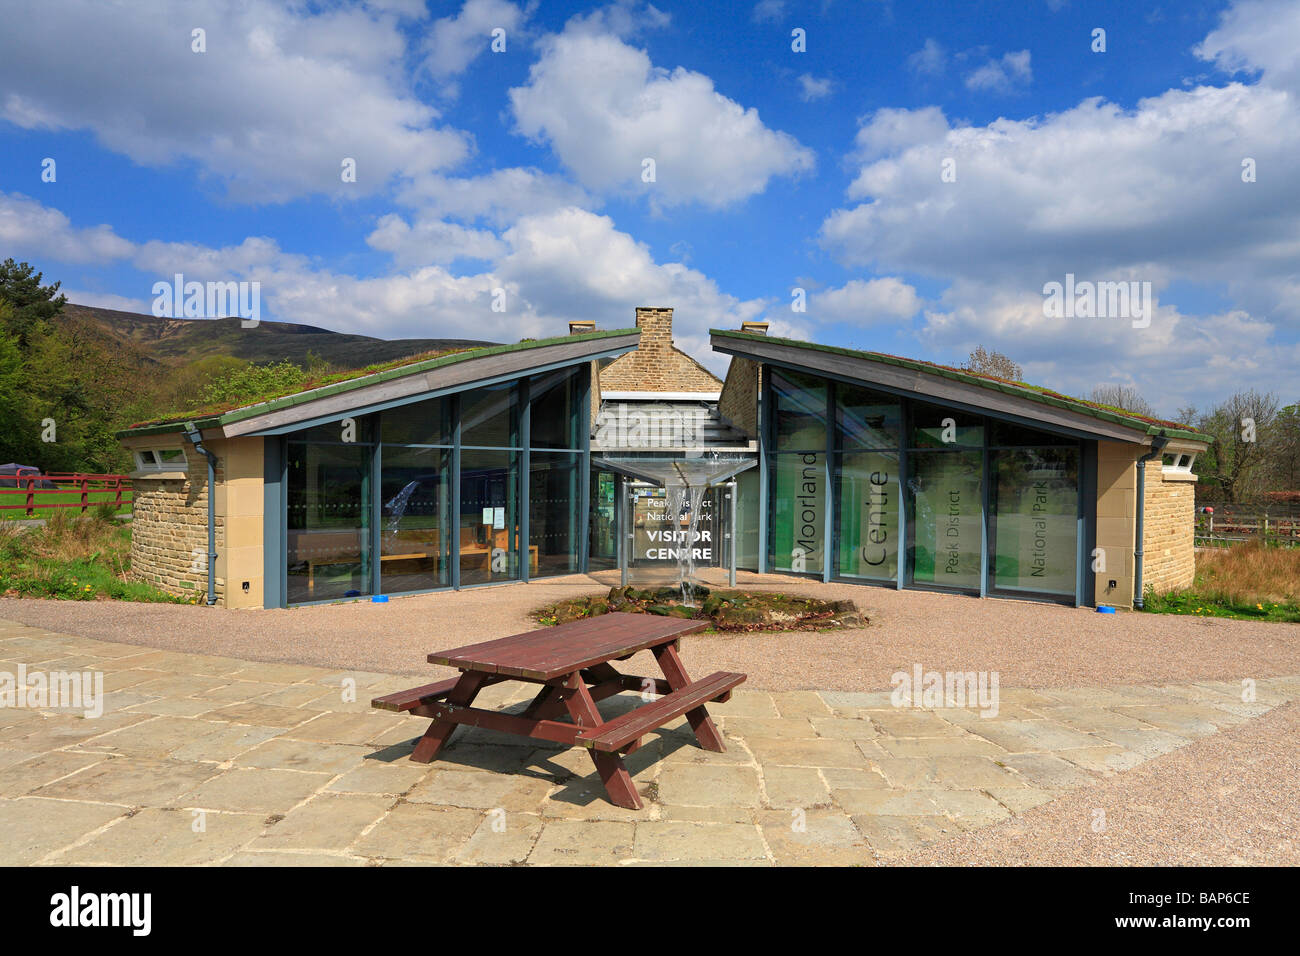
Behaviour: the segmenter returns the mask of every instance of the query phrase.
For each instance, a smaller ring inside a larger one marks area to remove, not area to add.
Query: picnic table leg
[[[622,759],[618,754],[588,749],[611,803],[627,809],[642,809],[642,802]],[[581,727],[596,727],[604,722],[580,674],[572,674],[565,685],[565,689],[573,692],[566,696],[564,702],[574,723]]]
[[[705,750],[716,752],[726,752],[722,736],[703,705],[687,712],[686,716],[696,736],[698,744]],[[676,642],[654,647],[653,652],[662,669],[666,679],[673,690],[677,690],[689,684],[690,680],[677,652]]]
[[[409,759],[418,763],[430,763],[435,759],[442,748],[447,742],[457,725],[449,720],[442,720],[434,718],[417,743]],[[465,671],[447,697],[447,704],[466,707],[471,704],[487,680],[489,675],[475,671]]]

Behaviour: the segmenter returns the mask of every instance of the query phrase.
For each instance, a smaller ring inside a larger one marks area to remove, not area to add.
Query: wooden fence
[[[26,517],[47,509],[78,509],[82,513],[101,505],[113,505],[116,510],[129,509],[132,502],[132,482],[129,476],[117,474],[96,474],[52,472],[40,474],[0,475],[0,512],[22,511]]]
[[[1300,547],[1300,503],[1296,502],[1247,503],[1210,505],[1211,513],[1204,506],[1196,510],[1195,547],[1226,547],[1262,538],[1285,546]]]

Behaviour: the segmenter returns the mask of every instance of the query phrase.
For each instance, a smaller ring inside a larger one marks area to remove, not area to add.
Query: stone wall
[[[1195,570],[1194,536],[1195,526],[1195,477],[1191,475],[1164,474],[1159,457],[1146,464],[1145,487],[1143,588],[1152,587],[1157,593],[1192,586]]]
[[[637,308],[636,313],[636,327],[642,331],[637,349],[618,358],[600,372],[599,387],[601,391],[718,392],[723,382],[692,358],[672,345],[672,308]]]
[[[132,441],[134,447],[184,447],[189,468],[183,477],[134,476],[134,497],[132,522],[131,563],[133,576],[169,593],[206,601],[207,577],[207,461],[177,435],[177,440],[160,439]],[[263,598],[263,438],[207,439],[204,444],[217,456],[215,506],[215,596],[218,604],[229,607],[262,607]]]
[[[751,438],[756,438],[758,434],[758,398],[761,381],[761,365],[751,360],[733,356],[724,383],[718,405],[719,415]]]
[[[134,577],[171,594],[206,600],[207,508],[207,462],[178,435],[176,441],[158,440],[152,447],[184,447],[188,469],[183,478],[133,476],[133,499],[131,529],[131,570]],[[217,547],[220,552],[224,522],[219,515],[216,521]],[[216,592],[220,603],[223,589],[218,581]],[[222,469],[218,467],[218,482],[222,477]]]

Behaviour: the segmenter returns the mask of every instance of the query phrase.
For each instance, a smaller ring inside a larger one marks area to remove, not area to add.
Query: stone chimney
[[[769,327],[769,323],[765,321],[743,321],[741,327],[741,331],[747,333],[763,335],[767,334]]]
[[[569,334],[574,335],[596,331],[596,324],[594,320],[571,320],[569,323]]]
[[[601,391],[670,392],[717,392],[722,384],[715,376],[693,359],[673,347],[672,332],[673,308],[638,307],[636,311],[636,326],[640,332],[637,348],[616,359],[599,373]]]
[[[641,333],[637,350],[647,359],[668,355],[672,350],[672,326],[673,308],[637,307],[635,323]]]

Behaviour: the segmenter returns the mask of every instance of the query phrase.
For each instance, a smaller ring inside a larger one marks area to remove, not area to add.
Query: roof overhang
[[[1131,425],[1070,408],[1067,403],[1047,396],[1028,397],[1025,389],[993,387],[968,382],[933,371],[883,361],[866,353],[855,353],[755,335],[713,331],[710,344],[717,352],[801,371],[813,371],[841,381],[863,384],[905,397],[945,404],[1082,438],[1110,440],[1145,445],[1160,428]]]
[[[622,330],[615,334],[600,333],[558,338],[527,347],[496,347],[452,357],[453,361],[419,363],[406,372],[403,367],[235,410],[200,422],[205,437],[212,435],[227,438],[257,435],[276,435],[437,397],[442,395],[619,355],[636,348],[640,330]],[[122,439],[183,429],[177,422],[129,430]]]

